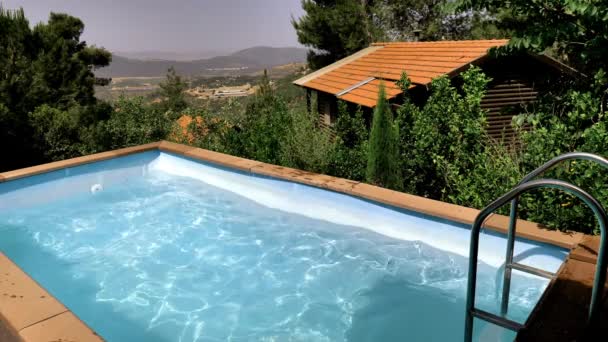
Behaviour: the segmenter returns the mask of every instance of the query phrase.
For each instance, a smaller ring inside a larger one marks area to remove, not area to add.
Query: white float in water
[[[92,185],[90,190],[92,194],[95,194],[103,190],[103,186],[100,184],[96,184]]]

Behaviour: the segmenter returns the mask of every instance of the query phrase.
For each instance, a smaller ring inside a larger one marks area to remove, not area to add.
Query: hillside
[[[131,59],[154,61],[164,60],[179,61],[189,61],[212,58],[213,57],[226,55],[232,53],[233,51],[214,50],[210,49],[209,50],[191,51],[173,51],[151,50],[129,51],[112,51],[112,54]]]
[[[266,67],[296,63],[301,63],[306,61],[307,50],[303,48],[282,48],[260,47],[254,47],[246,49],[233,53],[231,56],[242,58],[250,61],[254,61]]]
[[[233,73],[243,74],[256,72],[262,69],[278,65],[293,63],[300,63],[306,61],[306,49],[298,48],[254,47],[236,52],[230,55],[192,61],[179,61],[159,60],[149,61],[127,58],[115,55],[110,66],[95,71],[96,75],[100,77],[155,77],[165,75],[169,67],[173,66],[179,74],[190,76],[204,76],[223,75]]]

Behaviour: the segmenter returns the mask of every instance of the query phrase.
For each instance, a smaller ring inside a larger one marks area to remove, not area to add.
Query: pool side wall
[[[264,163],[184,145],[164,141],[159,143],[158,147],[161,151],[175,154],[202,161],[259,175],[263,175],[330,190],[419,213],[468,225],[472,224],[479,210],[456,205],[395,191],[360,182]],[[566,233],[558,231],[544,229],[540,224],[518,219],[517,228],[518,237],[553,245],[568,249],[575,247],[582,240],[583,234],[577,233]],[[483,227],[506,234],[509,218],[502,215],[492,215]]]
[[[0,182],[4,182],[71,167],[153,150],[158,150],[254,174],[266,176],[317,187],[448,220],[471,225],[478,213],[478,210],[394,191],[363,183],[260,162],[166,141],[154,143],[65,160],[18,170],[0,173]],[[102,341],[100,337],[5,256],[0,253],[0,339],[10,341],[44,341],[55,340]],[[578,233],[568,233],[547,230],[538,224],[522,220],[517,220],[518,237],[571,249],[578,245],[585,235]],[[488,228],[506,235],[508,224],[508,216],[494,215],[484,224]]]

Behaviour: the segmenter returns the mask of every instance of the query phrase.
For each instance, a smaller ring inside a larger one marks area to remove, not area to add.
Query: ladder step
[[[507,264],[506,267],[510,267],[512,269],[532,274],[542,277],[550,279],[554,277],[555,273],[550,272],[537,268],[530,266],[525,265],[518,263],[510,263],[512,264]]]
[[[473,308],[471,312],[473,316],[484,320],[491,323],[510,330],[517,332],[522,329],[524,325],[514,321],[491,313],[480,309]]]

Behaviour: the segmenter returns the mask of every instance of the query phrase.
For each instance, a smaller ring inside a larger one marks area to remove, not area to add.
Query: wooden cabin
[[[378,88],[381,81],[385,83],[387,96],[390,103],[398,105],[404,96],[396,83],[405,71],[412,82],[409,92],[413,102],[422,106],[429,95],[429,85],[433,79],[446,74],[458,86],[461,81],[457,76],[472,65],[480,67],[492,80],[482,101],[482,107],[487,110],[488,134],[495,138],[509,138],[515,135],[511,124],[513,116],[521,113],[527,105],[537,100],[539,95],[552,83],[560,81],[563,77],[572,78],[578,75],[575,70],[547,56],[527,54],[514,56],[492,57],[489,53],[489,49],[506,45],[509,40],[472,40],[466,41],[412,42],[375,43],[371,46],[315,72],[298,79],[293,83],[307,89],[308,99],[315,91],[317,96],[317,110],[320,116],[319,120],[322,125],[331,126],[337,117],[337,100],[343,100],[351,107],[361,106],[364,111],[371,113],[377,102]]]

